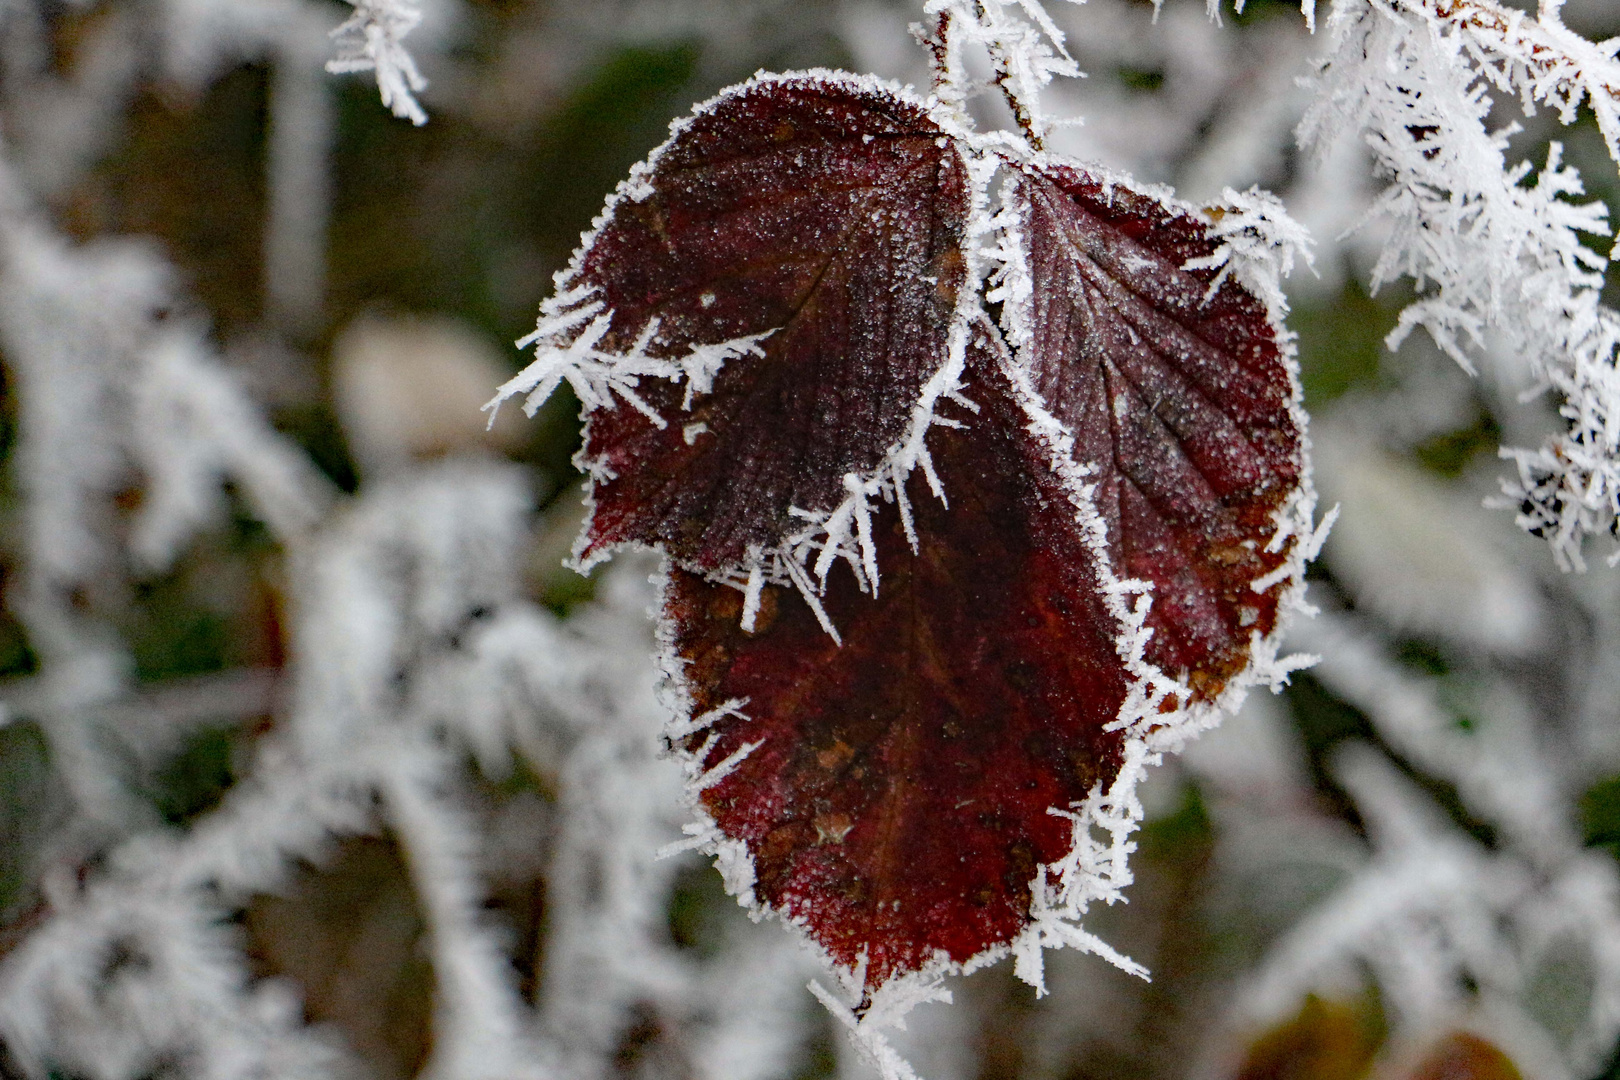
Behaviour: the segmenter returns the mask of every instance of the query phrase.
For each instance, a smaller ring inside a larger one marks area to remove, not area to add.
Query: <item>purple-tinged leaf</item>
[[[877,598],[860,591],[851,570],[834,568],[822,604],[845,638],[837,645],[795,589],[766,586],[754,634],[739,628],[741,593],[675,568],[664,597],[666,630],[693,716],[711,713],[712,722],[682,742],[707,770],[746,753],[701,793],[702,804],[726,836],[744,841],[754,862],[756,898],[798,924],[840,964],[854,969],[864,954],[868,989],[943,957],[956,964],[1008,943],[1027,927],[1037,866],[1058,861],[1070,847],[1071,823],[1047,811],[1074,803],[1117,772],[1123,733],[1104,729],[1117,716],[1131,681],[1116,645],[1122,627],[1107,605],[1074,495],[1051,469],[1053,449],[1030,428],[990,341],[970,353],[963,394],[981,410],[953,409],[962,429],[938,429],[929,440],[949,510],[913,479],[918,551],[913,555],[893,504],[878,513],[873,532],[885,577]]]
[[[1300,536],[1273,546],[1281,511],[1297,497],[1306,467],[1293,381],[1267,307],[1229,274],[1216,284],[1217,271],[1184,267],[1216,252],[1204,221],[1166,200],[1070,166],[1019,168],[1013,195],[1033,289],[1007,312],[1020,364],[1044,406],[1073,437],[1072,458],[1090,469],[1116,573],[1154,585],[1147,659],[1171,677],[1186,680],[1195,699],[1212,699],[1248,662],[1252,634],[1271,635],[1287,583],[1279,576]]]
[[[686,122],[621,194],[564,283],[611,317],[598,349],[677,362],[703,347],[755,339],[723,363],[710,388],[693,379],[641,378],[632,390],[646,409],[624,400],[590,413],[584,457],[595,470],[594,511],[582,552],[584,559],[628,542],[659,546],[687,567],[711,574],[744,566],[752,548],[775,549],[800,522],[789,510],[829,511],[845,497],[845,474],[870,475],[908,432],[922,387],[944,362],[965,268],[959,245],[968,206],[965,167],[955,147],[920,105],[874,83],[829,75],[759,80],[723,95]]]

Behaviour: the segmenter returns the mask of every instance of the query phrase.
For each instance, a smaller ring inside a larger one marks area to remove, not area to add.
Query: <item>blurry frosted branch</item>
[[[267,169],[266,286],[271,313],[293,330],[306,331],[320,308],[323,282],[331,108],[322,67],[329,47],[327,10],[311,0],[162,0],[145,24],[133,8],[114,7],[105,19],[79,30],[84,39],[70,74],[54,73],[47,50],[34,40],[48,36],[44,23],[25,31],[28,21],[42,18],[31,4],[12,8],[0,33],[11,61],[6,87],[8,134],[16,146],[15,167],[36,195],[56,196],[68,190],[122,135],[121,122],[141,79],[159,75],[198,90],[229,66],[247,60],[269,60],[272,70]],[[141,45],[149,27],[155,31],[156,55],[148,55]]]
[[[46,666],[42,675],[58,709],[77,709],[119,695],[128,665],[111,631],[80,611],[73,597],[103,594],[128,569],[163,570],[199,529],[222,519],[226,507],[221,484],[233,479],[253,511],[282,539],[293,539],[314,523],[327,496],[326,485],[306,459],[283,444],[208,349],[198,329],[167,318],[173,297],[170,269],[153,248],[123,239],[73,247],[38,220],[12,174],[0,171],[0,338],[16,382],[22,420],[15,456],[16,481],[23,498],[23,569],[21,589],[12,600]],[[124,541],[114,499],[138,484],[145,491]],[[100,804],[111,787],[80,772],[84,805]],[[95,742],[56,727],[63,743],[91,748]],[[124,815],[107,803],[108,825]]]
[[[145,370],[134,373],[130,422],[131,451],[146,481],[146,493],[130,539],[132,553],[144,569],[166,570],[191,534],[222,519],[224,510],[220,480],[235,479],[253,512],[283,541],[300,538],[315,522],[332,496],[328,487],[303,454],[270,428],[256,407],[208,349],[200,327],[181,325],[159,329],[144,354]]]
[[[330,204],[328,156],[333,135],[333,107],[322,74],[315,65],[289,59],[276,67],[272,80],[267,160],[268,225],[264,238],[266,306],[289,330],[306,331],[318,325],[323,301],[327,215]]]
[[[1536,726],[1513,714],[1515,705],[1510,692],[1498,689],[1490,703],[1497,713],[1466,717],[1467,726],[1460,725],[1456,704],[1443,700],[1438,682],[1411,674],[1387,657],[1383,645],[1351,616],[1329,610],[1294,633],[1299,645],[1324,657],[1313,673],[1343,700],[1364,712],[1391,746],[1426,773],[1454,785],[1470,810],[1507,835],[1533,865],[1554,865],[1572,856],[1581,846],[1564,809],[1580,776],[1565,775],[1572,763],[1535,742]]]
[[[276,708],[277,670],[244,668],[226,672],[169,680],[159,686],[144,686],[111,710],[128,710],[130,724],[161,724],[182,730],[217,719],[244,720],[270,713]],[[5,716],[27,716],[52,706],[52,688],[45,679],[23,678],[0,682],[0,708]]]
[[[294,553],[300,586],[292,728],[303,770],[319,762],[355,762],[350,772],[332,777],[335,786],[376,791],[382,817],[403,848],[430,935],[436,985],[435,1038],[427,1075],[448,1078],[545,1076],[544,1055],[525,1038],[522,1004],[511,984],[507,959],[483,913],[484,888],[478,858],[481,840],[465,810],[460,788],[463,717],[490,718],[446,709],[432,689],[460,664],[480,621],[507,610],[518,613],[516,565],[528,504],[522,478],[512,470],[468,463],[448,463],[377,487],[334,522],[314,546]],[[556,646],[540,641],[537,659],[544,664]]]
[[[210,1062],[209,1075],[222,1078],[259,1077],[304,1080],[338,1075],[336,1049],[302,1027],[297,998],[275,982],[249,989],[248,973],[221,910],[195,889],[176,894],[157,887],[131,889],[128,881],[116,879],[97,885],[29,937],[0,970],[0,1024],[10,1052],[27,1075],[44,1076],[49,1068],[98,1077],[137,1077],[190,1060]]]
[[[685,1062],[668,1061],[669,1068],[697,1075],[766,1080],[790,1060],[805,1036],[803,984],[819,965],[775,926],[751,926],[727,936],[723,955],[707,962],[671,947],[665,904],[683,860],[660,857],[659,850],[681,835],[681,772],[658,758],[653,737],[669,714],[655,694],[656,675],[646,660],[653,646],[645,612],[653,597],[645,582],[651,563],[628,558],[610,569],[599,606],[570,621],[577,653],[565,660],[574,676],[566,707],[568,747],[561,757],[560,829],[548,878],[548,894],[556,903],[540,1005],[543,1028],[562,1045],[571,1074],[589,1079],[608,1075],[627,1025],[637,1021],[651,1030],[681,1030]]]
[[[294,858],[319,860],[331,837],[390,825],[408,853],[433,940],[440,1000],[434,1075],[457,1077],[546,1075],[533,1048],[521,1045],[520,1004],[506,982],[506,960],[482,920],[482,890],[470,861],[478,836],[451,804],[461,767],[442,742],[443,715],[414,711],[410,683],[395,678],[399,663],[427,664],[460,644],[448,632],[512,596],[513,551],[523,522],[524,495],[512,475],[463,466],[380,491],[300,546],[304,566],[295,633],[297,689],[285,729],[262,746],[252,775],[232,789],[221,807],[181,837],[147,832],[112,850],[108,870],[81,893],[61,884],[50,898],[56,915],[0,967],[0,1025],[25,1067],[71,1062],[93,1076],[132,1076],[165,1059],[209,1061],[212,1076],[249,1076],[278,1059],[256,1045],[266,1022],[282,1055],[311,1041],[286,994],[273,983],[249,988],[240,952],[216,927],[223,912],[280,883]],[[273,1076],[330,1075],[332,1063],[310,1051]],[[125,974],[107,972],[107,956],[134,955]],[[379,822],[371,794],[381,795]]]
[[[173,298],[170,269],[152,248],[127,240],[72,246],[39,221],[10,171],[0,173],[0,336],[19,397],[19,439],[12,459],[23,506],[22,587],[11,599],[42,662],[23,707],[41,724],[75,807],[75,820],[57,842],[58,866],[46,879],[53,916],[10,955],[0,976],[6,1042],[27,1068],[42,1072],[45,1059],[91,1075],[137,1075],[151,1069],[183,1028],[197,1041],[187,1049],[217,1061],[224,1076],[259,1059],[275,1076],[321,1075],[331,1051],[292,1030],[298,1011],[273,987],[249,993],[242,959],[232,951],[202,880],[176,894],[164,880],[133,891],[116,882],[96,883],[76,897],[71,861],[155,821],[123,783],[123,764],[105,736],[105,725],[132,726],[119,707],[145,712],[125,695],[130,660],[113,630],[84,612],[74,597],[97,594],[135,567],[161,567],[224,509],[220,484],[231,477],[275,534],[290,542],[309,529],[321,511],[325,492],[308,462],[284,446],[205,347],[196,329],[165,319]],[[147,489],[125,544],[114,511],[114,498],[139,481]]]
[[[1421,297],[1404,310],[1389,343],[1392,347],[1421,325],[1443,351],[1471,372],[1473,355],[1489,355],[1559,393],[1568,431],[1536,450],[1512,450],[1520,476],[1503,487],[1522,527],[1548,540],[1561,566],[1580,568],[1585,537],[1615,529],[1620,506],[1620,390],[1615,367],[1620,341],[1620,317],[1599,303],[1607,260],[1586,246],[1581,236],[1609,236],[1606,207],[1569,201],[1584,189],[1555,142],[1532,186],[1529,162],[1509,167],[1505,156],[1514,128],[1493,132],[1485,127],[1493,91],[1518,90],[1527,106],[1538,100],[1553,102],[1567,122],[1587,95],[1615,152],[1615,43],[1593,46],[1562,28],[1553,5],[1536,24],[1484,2],[1429,4],[1408,0],[1339,0],[1329,21],[1334,45],[1317,81],[1318,99],[1300,125],[1301,142],[1325,149],[1340,130],[1364,131],[1388,186],[1372,210],[1392,227],[1373,275],[1374,287],[1404,274],[1414,280]]]
[[[1552,867],[1539,871],[1517,851],[1491,852],[1456,829],[1377,753],[1360,745],[1342,752],[1337,771],[1367,822],[1373,853],[1346,885],[1310,912],[1271,953],[1245,997],[1244,1007],[1251,1016],[1281,1016],[1310,991],[1343,991],[1371,971],[1396,1039],[1423,1039],[1433,1032],[1470,1027],[1506,1050],[1531,1076],[1573,1080],[1598,1067],[1620,1031],[1620,890],[1612,861],[1597,853],[1576,852]],[[1560,950],[1575,950],[1593,979],[1570,1032],[1549,1031],[1538,1015],[1537,974],[1549,964],[1560,962]]]
[[[128,10],[111,11],[97,33],[87,34],[74,70],[69,74],[52,73],[42,6],[29,4],[8,5],[0,25],[0,37],[10,75],[3,88],[7,112],[6,138],[25,152],[15,156],[14,166],[31,189],[45,196],[56,196],[71,187],[118,135],[142,62],[137,15]],[[26,78],[16,77],[20,69],[28,74]]]
[[[1504,1048],[1530,1075],[1575,1078],[1590,1074],[1610,1051],[1620,1027],[1620,875],[1609,856],[1583,848],[1569,812],[1573,794],[1585,786],[1588,763],[1570,753],[1556,719],[1536,715],[1536,703],[1474,670],[1464,679],[1420,675],[1394,661],[1385,635],[1363,617],[1341,612],[1319,595],[1328,611],[1296,628],[1293,641],[1324,658],[1312,674],[1339,699],[1358,710],[1404,765],[1455,790],[1462,812],[1494,834],[1490,848],[1470,836],[1366,743],[1345,743],[1338,752],[1334,769],[1367,827],[1368,860],[1295,926],[1262,963],[1243,1006],[1251,1017],[1284,1015],[1306,992],[1344,993],[1371,972],[1398,1037],[1420,1041],[1451,1028],[1474,1029]],[[1542,998],[1545,972],[1573,963],[1589,978],[1564,1015],[1550,1015]]]
[[[427,82],[402,42],[423,18],[420,9],[408,0],[351,0],[355,12],[331,34],[338,43],[338,57],[327,62],[327,70],[335,74],[374,71],[382,102],[396,116],[421,126],[428,118],[414,94],[426,88]]]

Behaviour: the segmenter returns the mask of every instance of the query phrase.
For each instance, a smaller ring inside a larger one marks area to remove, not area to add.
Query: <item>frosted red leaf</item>
[[[1161,199],[1068,165],[1018,169],[1015,197],[1034,288],[1027,305],[1008,314],[1025,340],[1018,355],[1043,403],[1074,437],[1073,459],[1091,467],[1115,573],[1154,584],[1147,659],[1169,675],[1189,682],[1194,698],[1211,699],[1247,662],[1251,635],[1273,632],[1286,580],[1258,592],[1250,586],[1289,562],[1291,543],[1269,551],[1279,509],[1299,489],[1304,473],[1302,434],[1292,405],[1293,385],[1265,306],[1229,275],[1211,292],[1215,269],[1184,270],[1185,263],[1214,253],[1205,222]]]
[[[1134,577],[1152,584],[1146,661],[1182,687],[1153,706],[1166,712],[1211,701],[1248,662],[1252,636],[1272,633],[1286,581],[1252,587],[1292,558],[1292,540],[1268,551],[1284,501],[1297,492],[1304,460],[1290,377],[1267,309],[1237,283],[1184,265],[1216,251],[1203,221],[1161,199],[1060,167],[1020,171],[1015,198],[1033,291],[1030,305],[1007,313],[1023,341],[1015,366],[998,340],[983,336],[971,355],[963,392],[982,410],[947,412],[962,428],[936,430],[928,439],[950,509],[911,482],[918,548],[910,550],[895,508],[885,508],[873,526],[883,584],[877,597],[862,594],[851,572],[834,571],[821,604],[843,635],[842,648],[827,637],[807,604],[791,589],[767,588],[753,634],[740,629],[738,590],[676,570],[664,603],[694,715],[742,700],[747,704],[683,744],[710,769],[752,746],[734,769],[700,794],[720,833],[745,843],[754,865],[756,898],[799,924],[842,966],[864,966],[867,990],[940,959],[957,965],[1011,942],[1029,927],[1037,868],[1059,862],[1073,841],[1068,819],[1051,814],[1115,779],[1126,734],[1116,726],[1132,684],[1146,675],[1122,658],[1123,624],[1102,598],[1107,581]],[[1066,436],[1090,493],[1055,472],[1052,440]],[[1107,529],[1102,553],[1087,545],[1082,504],[1093,506]],[[1016,379],[1057,424],[1021,405]]]
[[[1157,195],[1032,156],[1006,158],[1012,213],[977,227],[1000,230],[1006,341],[968,292],[967,223],[988,172],[967,166],[970,134],[945,132],[922,105],[873,81],[826,74],[756,79],[699,109],[622,189],[543,314],[535,370],[503,394],[568,377],[590,407],[583,461],[592,467],[594,512],[579,546],[587,561],[624,544],[659,548],[672,562],[662,601],[667,662],[685,709],[670,737],[702,777],[691,789],[714,827],[699,842],[745,852],[754,901],[794,922],[872,992],[899,975],[966,964],[1080,913],[1046,885],[1065,887],[1076,824],[1062,813],[1112,786],[1145,738],[1212,706],[1271,647],[1309,528],[1301,421],[1274,314],[1214,258],[1221,251],[1205,217]],[[952,335],[972,325],[959,385],[949,386]],[[1146,638],[1124,603],[1146,585]],[[949,506],[913,465],[931,462]],[[844,506],[842,523],[802,516]],[[1129,822],[1103,828],[1122,846]],[[839,561],[857,532],[860,556]]]
[[[613,477],[596,485],[585,556],[629,541],[659,546],[689,567],[711,572],[743,563],[750,546],[773,547],[795,523],[789,509],[827,510],[843,499],[845,474],[870,474],[905,433],[922,386],[941,364],[963,274],[961,234],[969,202],[961,156],[921,106],[868,83],[828,78],[784,78],[756,82],[723,95],[693,118],[654,156],[633,197],[621,198],[579,260],[568,287],[590,286],[613,318],[603,348],[628,352],[653,318],[658,326],[646,352],[679,359],[695,348],[768,332],[756,354],[728,359],[708,393],[686,406],[688,388],[668,380],[642,380],[637,391],[666,424],[662,427],[627,403],[589,416],[584,454]]]
[[[850,570],[835,568],[822,603],[844,638],[835,645],[795,589],[767,587],[753,635],[739,629],[740,592],[674,569],[663,605],[695,714],[744,698],[747,705],[685,741],[693,752],[713,733],[702,761],[710,769],[751,742],[760,745],[700,798],[722,833],[745,842],[754,861],[756,898],[800,924],[840,964],[854,968],[864,953],[868,989],[943,956],[958,964],[1011,939],[1027,926],[1036,866],[1057,861],[1069,848],[1071,823],[1047,810],[1068,805],[1117,772],[1122,733],[1102,731],[1116,717],[1130,681],[1114,645],[1119,628],[1101,598],[1096,562],[1076,521],[1076,506],[1051,469],[1051,448],[1029,432],[1008,380],[986,347],[971,353],[963,391],[982,411],[953,410],[963,429],[938,429],[930,440],[949,510],[912,481],[919,549],[912,553],[893,505],[873,523],[883,583],[876,599],[859,591]]]

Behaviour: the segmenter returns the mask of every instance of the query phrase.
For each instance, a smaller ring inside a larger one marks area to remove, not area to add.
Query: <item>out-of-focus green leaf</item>
[[[30,900],[39,847],[65,808],[65,800],[53,776],[46,739],[36,725],[23,719],[0,726],[0,927],[13,918]]]
[[[704,862],[694,862],[677,873],[671,892],[667,912],[667,924],[671,938],[678,947],[704,959],[718,955],[724,943],[725,921],[722,916],[737,905],[725,894],[720,877]]]
[[[34,673],[38,666],[38,659],[29,644],[22,624],[8,612],[0,611],[0,677],[15,677]]]
[[[236,729],[228,727],[204,728],[186,741],[181,752],[152,777],[147,795],[163,818],[173,824],[183,825],[217,806],[235,779],[233,760],[237,737]]]
[[[1620,777],[1612,777],[1593,785],[1580,797],[1579,808],[1585,843],[1605,848],[1620,860]]]
[[[1419,463],[1431,472],[1448,479],[1458,477],[1468,465],[1484,453],[1494,457],[1501,442],[1502,431],[1499,424],[1487,413],[1481,410],[1474,422],[1464,427],[1436,435],[1414,447],[1413,454]]]
[[[1399,304],[1369,297],[1357,282],[1351,280],[1338,296],[1324,302],[1302,302],[1291,312],[1289,323],[1298,335],[1301,378],[1307,410],[1316,410],[1353,389],[1372,386],[1376,382],[1385,348],[1384,337],[1394,325]]]
[[[696,71],[700,49],[690,42],[658,47],[627,47],[608,56],[544,126],[535,141],[532,156],[523,171],[529,186],[524,217],[540,248],[558,264],[572,251],[609,193],[632,165],[666,137],[667,117],[685,112],[687,102],[681,99]]]

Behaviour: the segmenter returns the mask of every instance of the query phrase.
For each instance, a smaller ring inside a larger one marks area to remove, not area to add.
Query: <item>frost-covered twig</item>
[[[1041,0],[927,0],[923,11],[936,21],[934,35],[928,42],[936,60],[935,91],[946,104],[965,118],[968,99],[992,85],[1003,94],[1024,136],[1037,148],[1056,122],[1040,108],[1040,92],[1056,77],[1081,78],[1083,73],[1065,47],[1065,35],[1045,9]],[[988,56],[992,74],[988,84],[982,84],[969,75],[965,50],[980,49]]]
[[[1492,133],[1485,126],[1493,88],[1513,79],[1512,55],[1488,53],[1464,22],[1411,15],[1407,5],[1379,0],[1347,0],[1335,7],[1331,22],[1336,47],[1318,82],[1319,98],[1300,126],[1301,141],[1322,148],[1340,130],[1363,130],[1389,185],[1373,210],[1392,227],[1372,280],[1375,286],[1404,274],[1414,280],[1423,295],[1406,309],[1388,342],[1393,348],[1415,327],[1423,326],[1441,349],[1470,371],[1474,355],[1486,353],[1560,392],[1569,431],[1538,450],[1516,450],[1520,478],[1503,486],[1523,528],[1546,538],[1562,566],[1583,567],[1581,548],[1586,536],[1615,528],[1620,507],[1620,439],[1615,362],[1620,343],[1620,318],[1598,302],[1607,261],[1584,244],[1581,236],[1608,236],[1607,209],[1600,203],[1571,203],[1583,190],[1575,170],[1563,164],[1557,142],[1531,187],[1529,164],[1508,168],[1505,155],[1512,129]],[[1554,81],[1534,93],[1551,96]]]
[[[1620,163],[1620,60],[1620,38],[1594,44],[1566,28],[1561,19],[1564,0],[1542,0],[1538,18],[1490,0],[1394,0],[1393,7],[1418,17],[1443,34],[1459,34],[1479,70],[1498,90],[1518,96],[1529,114],[1537,102],[1554,106],[1564,124],[1572,123],[1584,101],[1592,111],[1612,157]]]
[[[350,0],[355,10],[345,22],[330,33],[338,42],[339,55],[327,63],[327,70],[335,74],[374,71],[382,102],[395,116],[408,119],[417,126],[426,123],[427,116],[414,95],[428,86],[402,41],[421,21],[422,11],[409,0]]]

